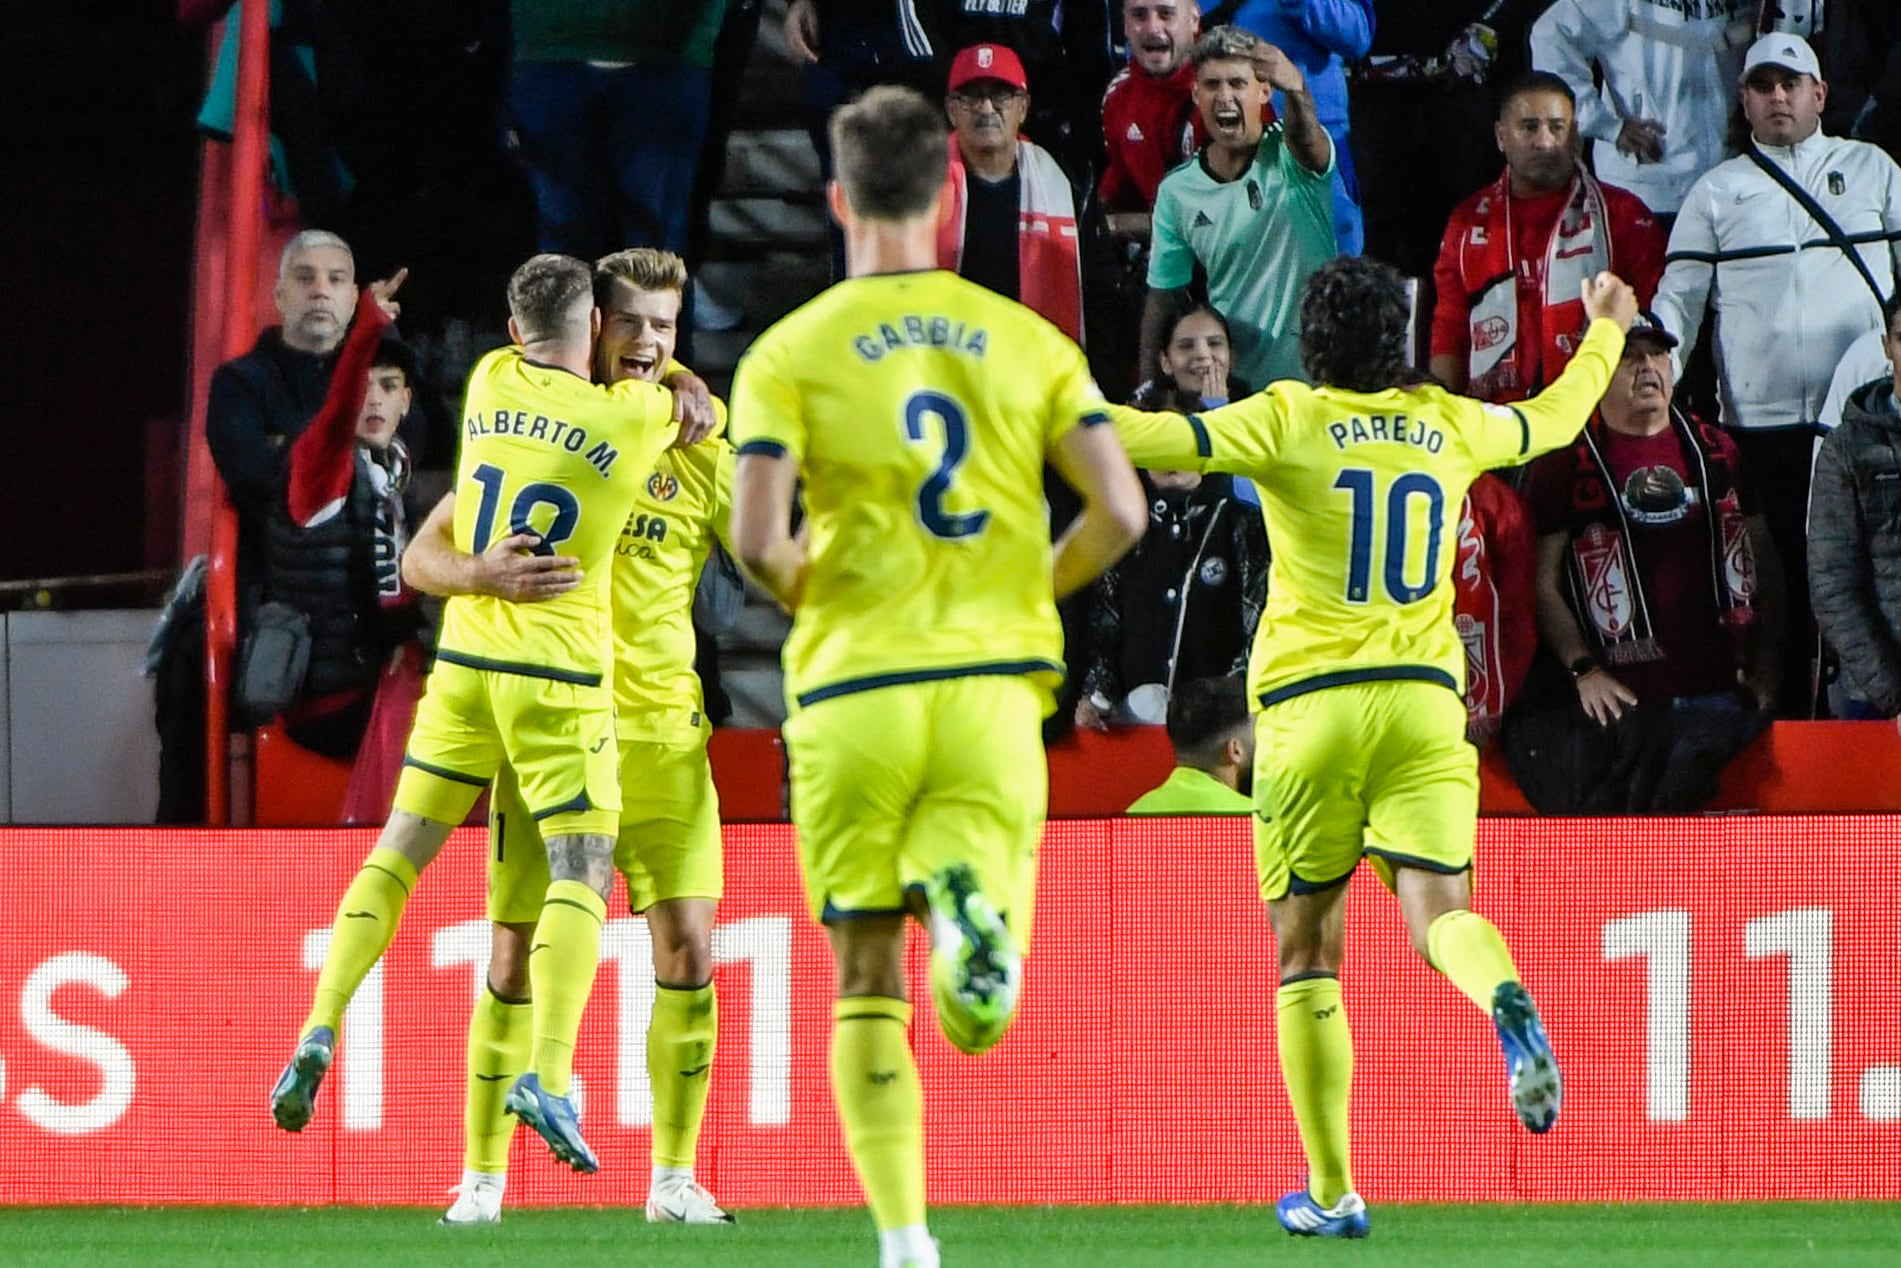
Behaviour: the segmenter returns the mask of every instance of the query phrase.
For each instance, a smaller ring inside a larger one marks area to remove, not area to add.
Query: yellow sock
[[[1349,1103],[1354,1061],[1352,1043],[1338,978],[1320,976],[1281,985],[1276,996],[1278,1050],[1283,1077],[1296,1118],[1309,1169],[1309,1191],[1315,1202],[1329,1208],[1353,1189],[1350,1156]]]
[[[1433,921],[1427,931],[1428,961],[1458,989],[1489,1015],[1497,986],[1519,980],[1510,952],[1498,930],[1485,918],[1467,909],[1443,913]]]
[[[371,851],[340,902],[310,1011],[299,1033],[305,1035],[317,1026],[340,1028],[342,1013],[359,985],[395,937],[405,903],[418,877],[414,866],[399,853],[379,846]]]
[[[471,1015],[468,1043],[468,1080],[465,1113],[465,1169],[497,1175],[507,1172],[510,1145],[517,1120],[506,1112],[503,1099],[516,1078],[526,1070],[533,1039],[532,1004],[526,1000],[505,1000],[485,987]]]
[[[718,1031],[718,1008],[712,984],[694,988],[673,988],[659,983],[647,1035],[647,1063],[653,1097],[652,1158],[654,1166],[690,1169],[694,1166]]]
[[[567,1096],[575,1047],[584,1009],[590,997],[599,962],[600,937],[606,914],[606,902],[585,883],[558,879],[548,887],[543,911],[532,940],[529,960],[534,1014],[533,1068],[543,1088],[553,1095]]]
[[[887,997],[858,997],[836,1002],[830,1059],[833,1089],[847,1147],[879,1230],[925,1224],[925,1190],[921,1083],[907,1036],[913,1010],[907,1002]]]

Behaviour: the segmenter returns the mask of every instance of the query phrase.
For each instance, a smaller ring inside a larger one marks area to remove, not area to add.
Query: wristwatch
[[[1586,654],[1575,658],[1568,663],[1568,668],[1574,679],[1581,679],[1598,668],[1598,664],[1592,656]]]

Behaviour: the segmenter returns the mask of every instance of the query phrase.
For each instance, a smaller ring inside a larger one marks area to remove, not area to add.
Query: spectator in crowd
[[[1871,330],[1858,337],[1843,354],[1832,375],[1818,422],[1819,427],[1824,434],[1840,425],[1850,396],[1856,389],[1890,372],[1887,332],[1883,330]]]
[[[653,246],[681,254],[687,247],[691,199],[711,103],[710,64],[728,0],[683,4],[670,0],[512,0],[515,69],[508,104],[515,139],[536,197],[540,250],[593,259],[625,246]]]
[[[1102,103],[1102,134],[1108,158],[1097,187],[1111,232],[1142,242],[1149,240],[1151,214],[1163,176],[1192,157],[1199,142],[1193,98],[1194,70],[1187,56],[1199,33],[1200,8],[1196,0],[1123,0],[1123,29],[1131,61],[1111,82]]]
[[[1166,729],[1177,764],[1163,783],[1140,796],[1126,810],[1133,815],[1248,815],[1252,810],[1254,734],[1243,677],[1238,675],[1200,678],[1184,682],[1168,703]]]
[[[1594,178],[1580,162],[1571,90],[1560,77],[1535,71],[1514,81],[1502,96],[1494,134],[1506,164],[1502,176],[1461,203],[1448,222],[1434,272],[1436,299],[1431,341],[1430,369],[1445,385],[1483,400],[1501,403],[1529,398],[1555,379],[1570,359],[1587,324],[1580,293],[1580,282],[1608,269],[1630,282],[1641,306],[1650,303],[1663,267],[1664,233],[1638,197]]]
[[[1029,108],[1028,82],[1021,61],[1008,47],[982,43],[961,50],[951,64],[946,107],[954,132],[950,149],[951,211],[940,223],[938,250],[940,266],[1038,311],[1077,342],[1083,339],[1080,258],[1073,188],[1061,167],[1044,148],[1019,135]]]
[[[1023,127],[1028,136],[1054,156],[1078,184],[1094,164],[1104,90],[1113,75],[1111,7],[1117,0],[1007,0],[899,0],[907,7],[931,11],[922,24],[942,59],[954,51],[985,43],[1010,49],[1019,57],[1034,94]]]
[[[301,433],[323,404],[331,382],[333,356],[344,340],[349,320],[358,303],[354,258],[348,244],[332,233],[308,229],[292,237],[281,253],[274,298],[281,324],[263,331],[252,351],[217,368],[209,384],[205,436],[213,461],[239,514],[240,610],[252,605],[261,570],[265,526],[280,495],[284,449]]]
[[[903,85],[933,96],[942,80],[931,35],[927,31],[915,0],[793,0],[786,8],[783,36],[792,55],[803,64],[801,83],[804,123],[826,181],[835,176],[827,124],[834,110],[878,84]],[[827,218],[834,280],[845,277],[843,233]]]
[[[404,278],[402,272],[363,291],[324,403],[311,422],[290,444],[268,528],[262,598],[300,611],[307,623],[311,649],[300,691],[282,710],[281,722],[288,737],[311,750],[346,760],[356,754],[385,672],[406,663],[410,687],[419,686],[421,613],[415,592],[404,585],[399,570],[411,518],[406,496],[411,462],[396,429],[410,409],[417,384],[414,357],[387,328],[399,310],[392,297]]]
[[[1313,100],[1317,116],[1333,140],[1335,169],[1332,179],[1333,216],[1337,250],[1343,254],[1359,255],[1364,247],[1359,188],[1349,136],[1348,88],[1343,62],[1363,57],[1370,48],[1374,26],[1373,0],[1242,0],[1231,21],[1282,51],[1299,68]]]
[[[1824,639],[1838,659],[1844,698],[1843,716],[1854,719],[1901,719],[1901,411],[1892,370],[1852,391],[1840,426],[1824,438],[1816,461],[1809,527],[1809,573],[1814,613]],[[1901,294],[1887,303],[1885,339],[1890,358],[1901,357]]]
[[[1467,740],[1481,747],[1497,734],[1531,667],[1537,642],[1536,609],[1536,541],[1531,518],[1522,500],[1504,480],[1487,472],[1471,485],[1462,502],[1451,581],[1454,587],[1454,622],[1466,651]]]
[[[1076,725],[1099,730],[1115,724],[1162,722],[1176,682],[1242,670],[1265,599],[1269,552],[1258,501],[1242,494],[1232,476],[1166,471],[1140,471],[1149,500],[1149,525],[1141,543],[1092,587],[1080,698],[1075,707]],[[1229,342],[1225,320],[1206,305],[1186,304],[1172,327],[1153,379],[1134,402],[1143,409],[1195,412],[1246,393],[1229,375]]]
[[[1754,0],[1723,0],[1691,6],[1676,0],[1558,0],[1532,25],[1531,44],[1534,66],[1565,78],[1578,97],[1578,129],[1593,142],[1593,167],[1600,180],[1635,193],[1653,211],[1668,218],[1676,215],[1697,178],[1725,158],[1724,129],[1739,50],[1750,39]]]
[[[1567,671],[1571,688],[1513,718],[1506,730],[1507,754],[1525,795],[1543,812],[1694,811],[1715,793],[1715,774],[1765,722],[1776,695],[1782,594],[1775,550],[1755,506],[1735,444],[1722,430],[1690,419],[1674,407],[1673,334],[1646,322],[1631,329],[1622,358],[1596,416],[1575,445],[1534,463],[1529,496],[1538,533],[1537,606],[1543,645]]]
[[[1528,0],[1442,0],[1427,5],[1414,0],[1376,0],[1373,39],[1366,58],[1349,65],[1351,132],[1364,223],[1365,251],[1418,279],[1429,275],[1448,216],[1456,204],[1497,173],[1497,155],[1489,134],[1495,107],[1487,82],[1509,81],[1520,70]]]
[[[1796,34],[1809,40],[1827,74],[1830,97],[1823,111],[1822,128],[1827,134],[1869,141],[1901,157],[1901,7],[1890,0],[1815,0],[1759,0],[1758,32]]]
[[[1201,268],[1206,276],[1207,299],[1233,323],[1235,372],[1251,384],[1263,386],[1279,378],[1299,378],[1299,301],[1307,277],[1336,253],[1330,189],[1334,163],[1332,141],[1319,121],[1299,69],[1278,49],[1237,28],[1223,25],[1204,34],[1189,53],[1195,72],[1194,100],[1209,139],[1195,160],[1168,174],[1158,190],[1141,344],[1141,365],[1155,364],[1175,305]],[[1284,114],[1266,128],[1261,117],[1271,89],[1283,93]]]
[[[1752,135],[1745,153],[1715,167],[1696,182],[1670,235],[1668,262],[1654,302],[1658,318],[1689,347],[1697,339],[1707,306],[1713,305],[1722,420],[1733,430],[1755,476],[1763,513],[1789,576],[1789,637],[1784,649],[1782,714],[1805,717],[1811,711],[1814,628],[1809,611],[1804,530],[1813,432],[1834,370],[1858,335],[1882,328],[1881,307],[1894,288],[1896,251],[1901,250],[1901,168],[1874,145],[1827,136],[1818,123],[1828,95],[1814,52],[1800,37],[1776,33],[1754,42],[1746,58],[1740,101]]]
[[[1211,306],[1183,295],[1177,298],[1166,328],[1166,337],[1132,403],[1142,409],[1191,412],[1224,404],[1250,394],[1251,386],[1233,375],[1232,331],[1226,318]]]

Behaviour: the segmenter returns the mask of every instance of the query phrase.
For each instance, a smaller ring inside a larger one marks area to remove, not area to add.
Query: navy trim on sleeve
[[[1091,411],[1082,415],[1078,421],[1078,425],[1084,427],[1092,427],[1112,422],[1111,416],[1105,411]]]
[[[785,445],[779,442],[767,439],[755,439],[738,446],[736,452],[740,456],[754,454],[772,458],[785,458],[789,451]]]
[[[1519,451],[1520,456],[1528,453],[1530,444],[1531,434],[1528,420],[1522,411],[1514,405],[1509,407],[1516,418],[1521,428],[1521,443]]]
[[[1198,414],[1190,413],[1184,416],[1195,437],[1197,456],[1205,458],[1213,456],[1211,438],[1203,421]]]

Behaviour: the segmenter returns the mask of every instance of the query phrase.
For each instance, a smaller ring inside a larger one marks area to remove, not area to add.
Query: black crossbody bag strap
[[[1844,231],[1812,195],[1779,166],[1767,159],[1752,144],[1746,147],[1747,157],[1760,169],[1780,185],[1811,217],[1824,231],[1833,246],[1844,254],[1856,268],[1879,305],[1884,305],[1887,300],[1866,262]]]

